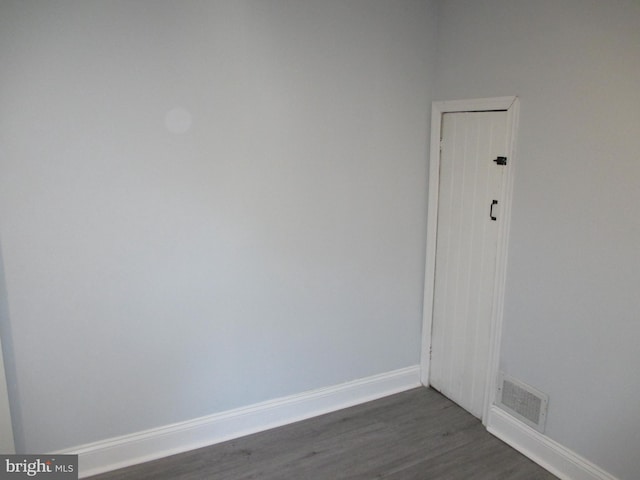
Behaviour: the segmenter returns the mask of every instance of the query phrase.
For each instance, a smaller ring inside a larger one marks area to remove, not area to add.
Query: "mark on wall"
[[[165,125],[168,131],[175,134],[184,134],[191,128],[192,118],[190,112],[183,108],[179,107],[168,111],[165,116]]]

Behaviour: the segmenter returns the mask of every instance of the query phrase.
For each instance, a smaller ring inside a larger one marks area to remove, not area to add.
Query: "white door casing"
[[[518,103],[516,96],[487,99],[434,102],[432,113],[431,158],[430,171],[422,355],[422,383],[433,386],[480,418],[485,418],[489,407],[493,402],[498,366],[506,260],[506,251],[513,178],[514,136],[517,127]],[[498,156],[508,157],[507,165],[502,166],[492,162]],[[496,221],[489,220],[492,200],[498,201],[493,210]],[[440,140],[443,132],[442,153]]]

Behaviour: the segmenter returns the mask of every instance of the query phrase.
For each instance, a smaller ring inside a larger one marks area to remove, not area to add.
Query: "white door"
[[[10,454],[14,453],[14,443],[11,420],[9,409],[9,402],[4,367],[1,343],[0,345],[0,454]]]
[[[437,227],[431,341],[430,384],[435,388],[477,417],[482,419],[489,366],[489,352],[500,217],[500,201],[504,186],[507,145],[508,115],[506,111],[444,113],[442,117]]]

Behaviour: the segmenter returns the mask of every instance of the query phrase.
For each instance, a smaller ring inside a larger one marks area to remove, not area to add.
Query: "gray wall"
[[[2,330],[13,354],[8,363],[18,450],[33,452],[56,450],[417,364],[419,359],[426,205],[426,153],[435,28],[431,3],[418,1],[44,1],[3,0],[0,6],[0,226],[9,309]]]
[[[436,100],[517,94],[522,99],[501,368],[551,395],[547,435],[625,480],[634,479],[638,464],[640,378],[635,371],[640,351],[640,223],[638,219],[640,164],[640,4],[631,0],[448,0],[440,2],[438,57],[434,57],[435,14],[428,1],[261,1],[198,2],[4,1],[0,4],[0,233],[6,285],[0,322],[19,450],[54,450],[187,419],[418,363],[425,231],[427,118],[433,85]],[[181,124],[180,111],[191,114],[189,130],[180,134]]]
[[[640,470],[640,376],[636,368],[640,357],[640,213],[640,3],[632,1],[606,0],[449,0],[442,2],[435,96],[439,99],[471,98],[515,94],[522,99],[506,297],[505,326],[501,363],[504,370],[550,394],[547,435],[624,480],[636,479]]]

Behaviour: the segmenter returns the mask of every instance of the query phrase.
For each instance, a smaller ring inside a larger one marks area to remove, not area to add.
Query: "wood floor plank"
[[[378,479],[401,480],[551,480],[555,477],[487,432],[477,419],[434,390],[419,388],[293,424],[177,455],[92,477],[91,480],[200,480],[204,479],[227,480],[328,480],[339,479],[362,480]]]

